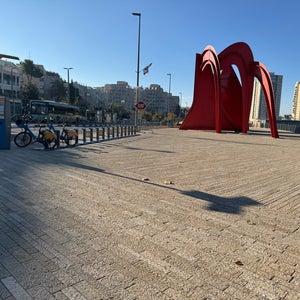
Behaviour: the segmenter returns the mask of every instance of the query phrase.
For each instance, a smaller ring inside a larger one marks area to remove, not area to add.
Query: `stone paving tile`
[[[32,296],[33,299],[37,299],[54,300],[56,299],[54,295],[48,291],[46,287],[42,285],[37,285],[33,287],[28,289],[28,293]]]
[[[38,151],[33,147],[21,149],[12,146],[11,150],[1,152],[0,171],[0,299],[14,299],[18,290],[33,299],[297,299],[300,292],[299,260],[300,256],[300,163],[299,158],[300,136],[285,133],[280,139],[273,139],[264,132],[246,135],[195,131],[179,131],[175,129],[158,129],[144,132],[137,136],[53,151]]]
[[[1,281],[9,291],[16,299],[31,300],[32,298],[25,290],[17,281],[14,277],[11,276],[1,279]]]
[[[1,280],[0,282],[0,299],[6,299],[12,296],[10,292],[7,288],[2,282]],[[1,278],[7,278],[9,277],[4,277],[1,273]]]

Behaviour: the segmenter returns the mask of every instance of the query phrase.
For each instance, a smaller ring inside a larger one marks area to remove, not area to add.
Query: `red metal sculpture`
[[[263,64],[254,61],[253,55],[249,46],[243,42],[238,42],[228,47],[218,55],[212,46],[207,46],[202,54],[196,54],[196,59],[194,89],[194,97],[192,105],[180,128],[181,129],[216,130],[219,134],[222,130],[232,130],[247,133],[249,129],[249,118],[251,107],[254,79],[256,77],[262,85],[266,101],[272,137],[279,138],[278,134],[276,122],[273,87],[268,70]],[[240,81],[235,72],[233,66],[236,66],[239,72]]]

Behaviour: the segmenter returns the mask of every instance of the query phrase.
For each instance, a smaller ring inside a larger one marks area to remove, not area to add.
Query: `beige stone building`
[[[296,82],[294,91],[293,104],[292,119],[295,120],[299,121],[300,119],[300,82]]]
[[[255,80],[254,85],[252,103],[250,114],[250,121],[254,125],[259,126],[263,126],[268,119],[268,115],[266,103],[264,95],[263,89],[259,81]],[[277,75],[274,73],[270,73],[271,78],[273,86],[274,93],[275,107],[275,114],[277,119],[279,119],[281,97],[283,75]]]

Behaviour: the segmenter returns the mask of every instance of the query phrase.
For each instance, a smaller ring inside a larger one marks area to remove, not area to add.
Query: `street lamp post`
[[[70,104],[70,91],[69,76],[69,70],[74,68],[70,67],[65,67],[64,69],[68,70],[67,71],[67,75],[68,89],[68,101]]]
[[[169,73],[166,75],[169,76],[169,90],[168,95],[167,108],[167,112],[169,115],[169,106],[170,102],[169,104],[171,92],[171,79],[172,75]]]
[[[139,18],[138,27],[138,48],[137,65],[137,78],[136,91],[136,95],[134,105],[136,105],[138,101],[139,95],[139,82],[140,64],[140,38],[141,20],[141,13],[132,13],[133,16],[137,16]],[[137,110],[138,109],[134,108],[135,109],[134,120],[134,125],[137,126]]]

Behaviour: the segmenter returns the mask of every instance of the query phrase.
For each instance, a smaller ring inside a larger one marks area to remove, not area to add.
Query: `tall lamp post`
[[[68,89],[68,101],[70,104],[70,91],[69,76],[69,70],[74,68],[70,67],[65,67],[64,69],[68,70],[67,71],[67,75]]]
[[[141,13],[137,13],[136,12],[132,13],[133,16],[137,16],[139,18],[138,27],[138,48],[137,65],[137,78],[136,91],[136,95],[134,105],[136,105],[138,101],[139,95],[139,82],[140,64],[140,38],[141,20]],[[134,125],[137,126],[137,110],[135,107],[134,121]]]
[[[167,108],[167,112],[169,115],[169,104],[171,92],[171,79],[172,75],[169,73],[166,75],[169,76],[169,90],[168,95]]]

